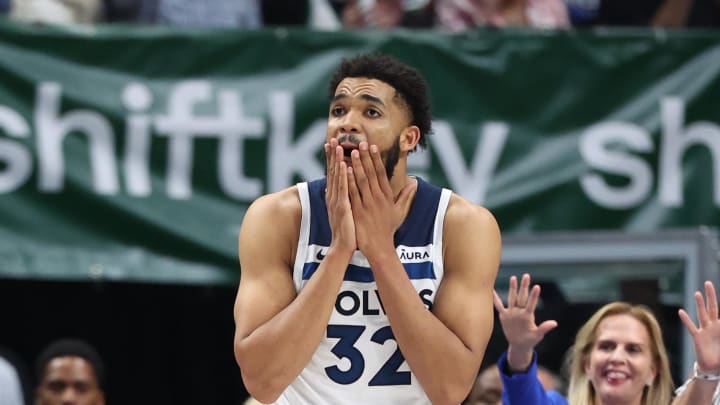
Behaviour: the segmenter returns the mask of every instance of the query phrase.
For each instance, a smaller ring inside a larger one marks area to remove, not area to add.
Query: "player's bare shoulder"
[[[501,239],[499,226],[494,216],[487,208],[471,202],[453,192],[445,216],[443,235],[443,248],[445,260],[453,262],[459,257],[470,258],[476,255],[476,259],[482,258],[499,258],[501,247]]]
[[[241,250],[245,241],[249,245],[264,244],[268,246],[274,246],[278,249],[287,248],[294,250],[299,233],[302,213],[302,209],[298,193],[297,186],[292,186],[280,191],[264,195],[255,200],[248,208],[244,216],[240,231],[239,240]]]
[[[499,228],[495,218],[491,212],[486,208],[480,205],[471,202],[458,194],[453,193],[450,199],[445,218],[446,229],[452,232],[473,229],[476,231],[495,233],[499,236]]]
[[[274,217],[278,219],[287,220],[291,220],[297,216],[296,220],[299,223],[301,212],[301,206],[297,186],[293,185],[280,191],[264,195],[258,198],[251,204],[246,213],[246,216]]]

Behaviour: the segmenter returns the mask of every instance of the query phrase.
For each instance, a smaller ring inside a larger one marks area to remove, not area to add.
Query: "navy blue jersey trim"
[[[418,263],[403,263],[406,273],[411,280],[428,279],[437,279],[434,271],[432,261]],[[350,264],[347,268],[344,277],[345,281],[365,282],[370,283],[375,281],[372,271],[369,267],[359,266]],[[310,262],[303,265],[302,280],[309,280],[321,264],[317,262]]]
[[[410,210],[406,218],[394,235],[395,247],[401,244],[409,246],[424,246],[432,243],[435,219],[442,189],[425,181],[417,176],[418,188]],[[325,201],[326,178],[322,178],[308,183],[308,189],[311,213],[311,223],[309,235],[309,244],[330,246],[331,234]]]
[[[435,219],[442,191],[442,189],[425,181],[421,177],[416,177],[418,184],[418,188],[410,210],[406,218],[394,235],[394,240],[395,246],[402,244],[408,246],[424,246],[432,243],[434,231]]]
[[[314,244],[318,245],[329,246],[331,241],[331,232],[329,223],[325,198],[326,182],[326,178],[322,178],[314,181],[308,182],[308,191],[310,203],[311,215],[311,219],[309,237],[309,244]]]

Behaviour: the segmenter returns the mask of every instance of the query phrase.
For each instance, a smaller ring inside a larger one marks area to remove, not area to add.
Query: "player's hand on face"
[[[524,273],[519,288],[516,276],[512,276],[509,281],[508,306],[505,307],[499,295],[494,290],[494,305],[499,314],[501,326],[509,345],[520,350],[531,351],[543,338],[545,334],[557,326],[557,322],[552,320],[536,325],[534,313],[539,299],[540,291],[540,286],[536,285],[530,288],[530,276]]]
[[[355,231],[355,227],[348,192],[348,183],[347,166],[344,160],[343,148],[338,143],[337,139],[334,138],[324,145],[325,150],[327,169],[327,183],[325,197],[329,222],[332,234],[331,248],[334,247],[347,251],[354,251],[357,246]]]
[[[706,281],[704,285],[705,289],[706,301],[703,297],[702,293],[698,291],[695,292],[695,297],[698,320],[697,326],[687,312],[683,309],[679,309],[679,315],[683,323],[688,330],[693,340],[695,350],[696,358],[700,372],[715,374],[720,373],[720,317],[718,307],[718,300],[714,286],[710,281]]]
[[[393,236],[410,204],[410,198],[416,183],[410,183],[401,192],[396,200],[393,194],[378,147],[361,141],[358,149],[351,152],[352,166],[348,176],[348,186],[353,215],[355,222],[358,247],[367,256],[379,248],[393,247]]]

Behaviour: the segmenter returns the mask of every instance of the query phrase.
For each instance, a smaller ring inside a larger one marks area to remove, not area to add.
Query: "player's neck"
[[[407,174],[406,162],[402,159],[400,159],[394,168],[392,177],[390,180],[390,185],[392,189],[394,198],[396,199],[401,191],[409,182],[414,180]]]

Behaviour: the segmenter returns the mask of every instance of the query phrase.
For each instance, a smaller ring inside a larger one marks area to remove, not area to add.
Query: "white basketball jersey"
[[[275,404],[283,405],[400,404],[404,405],[429,404],[429,399],[410,370],[395,340],[381,301],[369,263],[360,251],[356,251],[348,267],[323,339],[309,363],[294,382],[284,392]],[[442,248],[443,219],[452,192],[432,185],[418,178],[418,189],[407,217],[395,234],[396,251],[420,299],[431,309],[443,275]],[[296,259],[293,270],[293,279],[297,292],[301,290],[322,261],[332,238],[324,198],[325,178],[308,183],[297,184],[302,206],[302,220]]]

